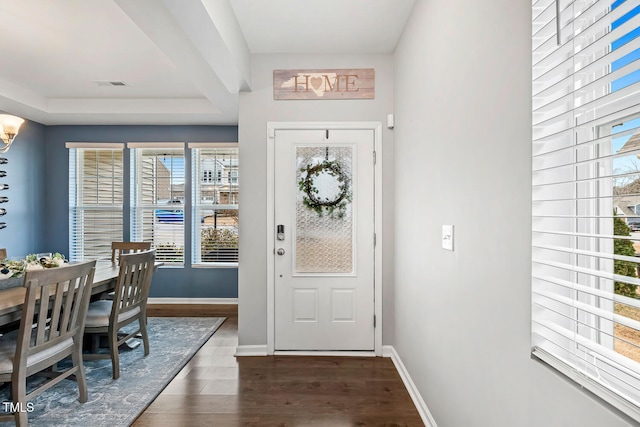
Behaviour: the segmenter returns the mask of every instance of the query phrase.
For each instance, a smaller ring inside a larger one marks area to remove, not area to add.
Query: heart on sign
[[[322,82],[322,78],[320,77],[312,77],[310,80],[312,86],[317,90],[321,86]]]

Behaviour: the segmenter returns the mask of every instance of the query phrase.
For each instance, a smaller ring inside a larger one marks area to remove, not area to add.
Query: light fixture
[[[25,120],[16,116],[5,114],[0,114],[0,138],[4,144],[4,146],[0,148],[0,153],[4,153],[8,151],[15,137],[18,133],[20,127]]]

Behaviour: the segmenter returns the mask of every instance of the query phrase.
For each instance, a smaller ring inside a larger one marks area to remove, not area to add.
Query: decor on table
[[[1,261],[0,279],[5,279],[13,277],[20,277],[24,274],[25,268],[25,259],[15,259],[10,259]]]
[[[341,164],[338,160],[329,160],[329,147],[326,147],[325,159],[321,163],[311,162],[299,169],[300,175],[298,183],[298,188],[303,194],[303,202],[306,207],[316,212],[321,216],[326,213],[329,217],[343,218],[347,208],[352,198],[349,176]]]
[[[57,253],[47,253],[29,254],[23,259],[19,258],[15,258],[0,261],[0,279],[4,279],[14,277],[22,277],[25,271],[30,270],[36,270],[48,268],[55,268],[66,265],[68,262],[63,254]]]
[[[57,253],[43,253],[33,254],[27,255],[26,260],[26,270],[34,270],[48,268],[54,268],[62,266],[68,262],[63,254]]]

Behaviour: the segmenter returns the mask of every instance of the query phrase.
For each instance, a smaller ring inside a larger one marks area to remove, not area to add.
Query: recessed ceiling
[[[48,125],[57,124],[237,124],[238,91],[249,90],[251,53],[391,53],[395,47],[415,0],[324,0],[317,2],[294,0],[195,0],[187,2],[179,0],[4,0],[0,4],[3,24],[0,28],[0,57],[4,59],[0,72],[0,110]]]
[[[335,53],[339,54],[358,53],[392,53],[416,0],[325,0],[317,1],[273,0],[266,1],[246,0],[230,0],[250,50],[254,53],[318,53],[322,54]]]

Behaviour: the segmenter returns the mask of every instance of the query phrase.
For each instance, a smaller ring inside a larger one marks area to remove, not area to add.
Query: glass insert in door
[[[354,150],[352,146],[296,146],[296,178],[297,188],[295,201],[296,205],[294,273],[313,273],[346,274],[354,272],[354,242],[353,233],[354,227],[353,204],[354,191],[353,184],[353,163]]]

